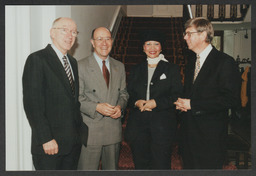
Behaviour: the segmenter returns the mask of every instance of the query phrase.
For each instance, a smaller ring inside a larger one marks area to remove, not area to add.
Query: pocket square
[[[166,75],[164,73],[160,76],[160,80],[166,79]]]

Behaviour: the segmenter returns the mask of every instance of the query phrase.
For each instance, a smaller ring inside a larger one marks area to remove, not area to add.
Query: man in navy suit
[[[181,144],[184,169],[222,169],[225,157],[225,140],[227,135],[228,119],[228,115],[229,109],[239,106],[240,102],[240,88],[241,82],[238,68],[233,58],[224,53],[219,51],[214,47],[211,44],[214,34],[212,24],[206,19],[201,17],[188,20],[185,25],[185,29],[184,38],[187,42],[188,48],[194,52],[196,57],[189,58],[186,67],[184,85],[184,95],[175,102],[176,108],[182,111],[181,116],[181,128],[182,140]]]
[[[23,96],[24,108],[30,125],[32,130],[32,149],[33,163],[36,170],[73,170],[77,169],[78,160],[80,155],[81,147],[81,141],[80,130],[83,129],[83,135],[87,138],[85,132],[88,126],[82,124],[82,118],[80,112],[80,104],[78,100],[79,88],[77,61],[66,52],[73,46],[77,36],[77,26],[73,20],[69,18],[58,18],[53,23],[50,33],[52,44],[49,44],[46,48],[31,54],[27,59],[25,66],[22,80],[23,84]]]

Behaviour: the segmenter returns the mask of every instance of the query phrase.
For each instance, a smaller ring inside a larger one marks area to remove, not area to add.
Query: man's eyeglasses
[[[192,37],[190,36],[194,33],[200,33],[204,31],[197,31],[195,32],[183,32],[183,34],[184,38],[187,34],[189,36],[187,37]]]
[[[77,37],[77,36],[79,32],[77,31],[70,30],[67,28],[52,28],[54,29],[58,29],[62,32],[61,33],[65,35],[69,33],[70,32],[71,33],[73,37]]]
[[[103,41],[107,42],[111,42],[112,40],[112,38],[111,37],[107,37],[103,38],[104,37],[99,37],[94,39],[92,39],[98,42],[103,42]]]

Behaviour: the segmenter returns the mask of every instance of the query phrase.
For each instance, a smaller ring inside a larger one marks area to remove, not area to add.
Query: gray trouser
[[[117,170],[118,168],[118,161],[119,157],[120,143],[115,143],[117,144],[105,145],[87,145],[87,147],[86,148],[83,144],[80,157],[78,165],[78,170],[98,170],[100,161],[101,159],[102,169],[103,170]]]

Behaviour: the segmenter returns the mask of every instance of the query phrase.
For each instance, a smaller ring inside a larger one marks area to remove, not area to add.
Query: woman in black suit
[[[127,124],[125,136],[131,147],[135,168],[136,169],[171,169],[171,149],[174,139],[177,125],[174,103],[182,90],[181,78],[178,66],[169,62],[165,59],[163,54],[160,54],[162,50],[162,45],[164,38],[162,34],[158,31],[151,30],[144,33],[142,38],[143,48],[147,56],[147,61],[141,63],[135,66],[130,73],[128,84],[128,92],[130,96],[129,100],[130,112]]]

